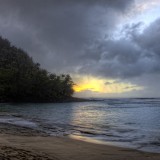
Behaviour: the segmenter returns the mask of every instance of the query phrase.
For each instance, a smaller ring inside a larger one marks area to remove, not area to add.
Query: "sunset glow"
[[[85,76],[83,77],[79,77],[76,79],[80,79],[74,87],[75,92],[89,91],[103,93],[120,93],[127,92],[135,90],[142,90],[143,88],[142,86],[138,86],[130,83],[127,83],[116,80],[111,79],[107,80],[108,79],[97,78],[90,76]]]

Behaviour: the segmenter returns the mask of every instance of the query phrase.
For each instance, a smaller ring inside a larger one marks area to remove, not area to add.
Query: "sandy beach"
[[[44,133],[40,133],[36,131],[31,130],[27,128],[23,128],[11,125],[1,124],[0,135],[0,159],[3,160],[160,160],[160,154],[150,153],[133,150],[132,149],[116,147],[107,145],[97,144],[81,141],[66,137],[56,137],[45,135]]]

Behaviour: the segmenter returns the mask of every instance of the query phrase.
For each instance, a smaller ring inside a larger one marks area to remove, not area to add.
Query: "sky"
[[[10,40],[12,44],[25,50],[29,55],[33,57],[34,61],[40,63],[42,67],[46,69],[50,72],[60,74],[67,73],[71,75],[76,85],[74,86],[75,92],[74,96],[83,97],[100,97],[104,98],[113,97],[160,97],[160,44],[160,0],[73,0],[0,0],[0,35]]]

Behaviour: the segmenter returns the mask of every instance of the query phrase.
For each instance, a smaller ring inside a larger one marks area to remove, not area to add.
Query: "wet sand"
[[[142,152],[130,149],[111,146],[99,144],[95,144],[78,140],[73,139],[65,137],[57,137],[49,136],[43,133],[25,128],[14,126],[9,125],[1,124],[0,131],[0,160],[160,160],[160,154]]]

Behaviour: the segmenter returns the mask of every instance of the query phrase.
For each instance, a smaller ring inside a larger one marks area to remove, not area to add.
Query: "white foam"
[[[1,116],[0,121],[0,123],[5,123],[12,124],[25,127],[33,128],[37,127],[37,124],[28,120],[22,119],[23,118],[9,117],[4,117],[2,118]]]

